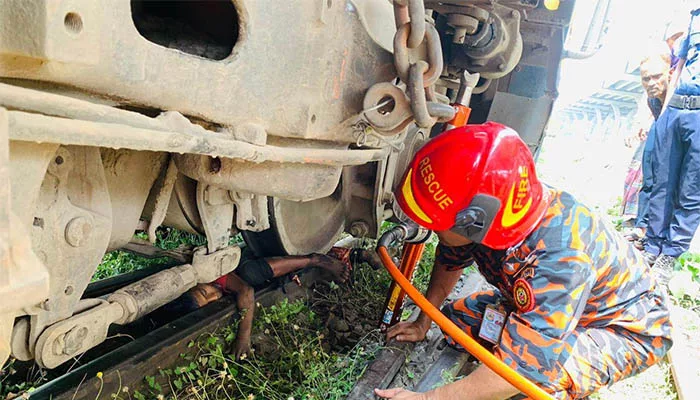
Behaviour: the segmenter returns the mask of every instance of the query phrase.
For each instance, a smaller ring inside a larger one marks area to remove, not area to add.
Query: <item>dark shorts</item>
[[[256,257],[252,251],[246,247],[242,249],[241,261],[238,266],[233,272],[252,287],[258,287],[268,282],[274,276],[270,264],[263,258]]]

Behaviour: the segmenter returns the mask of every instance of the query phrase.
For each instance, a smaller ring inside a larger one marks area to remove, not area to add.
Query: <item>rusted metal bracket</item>
[[[11,208],[10,193],[9,126],[7,109],[0,108],[0,300],[0,357],[0,366],[6,361],[11,352],[11,334],[15,316],[38,311],[36,305],[48,296],[49,290],[49,276],[46,268],[32,249],[31,240],[22,220],[14,214]]]
[[[247,230],[255,232],[260,232],[270,228],[270,224],[268,212],[267,200],[266,196],[257,195],[249,193],[233,192],[228,192],[236,206],[236,224],[239,230]]]
[[[200,181],[197,186],[197,205],[207,239],[207,246],[209,253],[213,253],[228,246],[229,239],[230,239],[234,213],[233,201],[229,198],[227,190],[204,184]]]

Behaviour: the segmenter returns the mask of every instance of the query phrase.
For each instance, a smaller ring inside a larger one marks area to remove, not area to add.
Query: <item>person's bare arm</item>
[[[250,351],[250,344],[255,308],[254,289],[234,273],[230,273],[227,278],[226,285],[226,289],[231,292],[235,292],[237,296],[237,306],[242,316],[240,321],[236,338],[234,353],[238,360]]]
[[[440,306],[450,293],[456,284],[463,270],[449,271],[446,266],[436,263],[433,267],[429,284],[426,294],[427,300],[436,307]],[[423,340],[431,324],[431,320],[425,313],[421,312],[416,320],[412,322],[401,322],[388,329],[386,339],[387,341],[395,337],[397,341],[402,341],[413,342]]]
[[[375,389],[375,393],[382,398],[397,400],[447,400],[465,398],[471,400],[500,400],[507,399],[519,393],[517,389],[486,366],[482,365],[472,373],[466,377],[460,380],[425,393],[415,393],[400,388],[396,388],[383,390]]]

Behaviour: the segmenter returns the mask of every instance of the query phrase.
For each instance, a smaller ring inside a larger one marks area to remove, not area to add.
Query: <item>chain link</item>
[[[395,20],[397,29],[407,23],[410,23],[410,35],[408,36],[407,43],[408,47],[412,49],[417,48],[422,43],[425,33],[426,28],[425,17],[425,9],[423,0],[394,0],[394,8]]]
[[[443,66],[443,62],[442,51],[438,32],[432,24],[428,24],[425,29],[423,38],[426,44],[426,52],[428,67],[424,75],[423,79],[425,86],[433,85],[439,78],[442,72]],[[412,51],[408,44],[408,40],[412,31],[412,24],[408,23],[398,28],[394,38],[394,62],[397,73],[401,80],[408,83],[408,71],[412,63],[412,59],[421,59],[418,55],[418,51]]]
[[[394,8],[397,31],[394,38],[394,64],[400,79],[407,84],[407,93],[409,98],[412,113],[417,125],[422,128],[431,128],[439,118],[443,121],[450,112],[451,107],[445,108],[435,102],[434,85],[441,75],[444,66],[439,35],[433,24],[426,22],[424,0],[394,0]],[[422,57],[419,47],[425,43],[425,51]]]
[[[411,65],[409,70],[408,89],[408,94],[411,101],[411,109],[417,125],[422,128],[428,128],[435,124],[436,119],[432,118],[428,111],[424,83],[423,79],[425,71],[428,69],[428,64],[424,61],[421,60]]]
[[[451,119],[454,114],[454,108],[438,101],[433,87],[442,74],[444,64],[439,34],[433,24],[426,22],[425,8],[423,0],[394,0],[394,14],[397,31],[394,37],[394,63],[398,76],[406,85],[406,95],[395,86],[379,83],[373,86],[366,94],[363,115],[377,132],[387,135],[392,135],[404,129],[412,118],[420,128],[430,128],[438,121],[442,122]],[[383,98],[388,96],[395,100],[395,107],[391,112],[381,114],[376,111],[379,107],[373,105],[380,103]]]

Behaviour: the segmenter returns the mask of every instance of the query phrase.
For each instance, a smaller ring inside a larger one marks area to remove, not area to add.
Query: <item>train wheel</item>
[[[344,230],[345,210],[339,188],[335,193],[328,197],[306,202],[298,202],[273,198],[268,199],[268,208],[271,228],[261,232],[242,231],[243,237],[246,242],[259,257],[291,255],[301,255],[317,252],[326,253]]]

